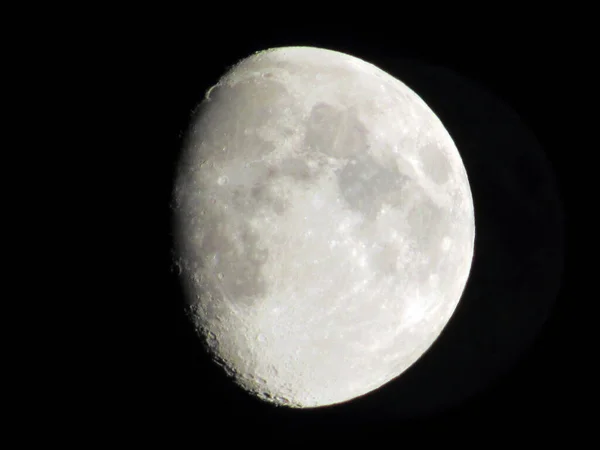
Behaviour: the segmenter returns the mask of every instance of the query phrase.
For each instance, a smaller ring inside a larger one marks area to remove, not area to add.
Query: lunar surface
[[[217,362],[245,389],[274,404],[302,408],[336,404],[364,395],[400,375],[427,351],[449,321],[463,293],[473,258],[475,229],[473,203],[466,171],[451,137],[433,111],[406,85],[369,63],[339,52],[306,47],[286,47],[259,52],[234,65],[207,94],[191,123],[174,188],[175,262],[180,270],[187,297],[189,315]]]

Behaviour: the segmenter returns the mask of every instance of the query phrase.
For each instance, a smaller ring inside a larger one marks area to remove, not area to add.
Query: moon
[[[308,47],[282,47],[259,52],[235,64],[207,93],[191,121],[173,189],[174,259],[184,286],[189,316],[214,358],[240,386],[266,402],[297,408],[318,407],[345,402],[369,393],[402,374],[429,349],[452,317],[469,277],[474,248],[475,228],[473,202],[466,171],[452,138],[427,104],[402,82],[362,59],[335,51]]]

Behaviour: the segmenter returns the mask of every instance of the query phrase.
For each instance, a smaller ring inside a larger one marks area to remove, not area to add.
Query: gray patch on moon
[[[335,158],[349,158],[356,154],[365,153],[368,147],[368,131],[362,122],[358,119],[355,111],[351,108],[341,111],[329,104],[318,102],[312,109],[306,127],[304,146],[308,149],[319,152]]]
[[[444,152],[434,143],[429,143],[420,148],[418,153],[423,169],[423,173],[427,175],[431,180],[438,184],[442,184],[448,181],[449,176],[452,172],[450,164]]]
[[[386,276],[393,276],[397,274],[397,265],[398,252],[387,245],[384,244],[377,247],[370,256],[370,264],[379,272]]]
[[[307,182],[314,178],[308,165],[305,161],[297,158],[289,158],[281,161],[279,168],[280,172],[282,176],[288,176],[299,182]]]
[[[256,76],[233,85],[221,83],[212,88],[209,101],[203,102],[198,112],[198,119],[191,131],[192,135],[200,134],[205,146],[203,158],[217,164],[228,161],[233,157],[239,156],[247,160],[258,160],[277,149],[272,141],[264,139],[256,130],[267,129],[276,132],[281,129],[282,118],[299,114],[300,110],[289,95],[287,89],[280,83],[274,80],[266,80]],[[283,135],[293,135],[293,129],[283,127]],[[245,98],[247,102],[237,102],[238,98]]]
[[[268,257],[268,250],[259,246],[259,236],[243,223],[234,224],[223,226],[226,221],[222,214],[211,210],[206,206],[207,212],[204,219],[198,225],[202,230],[202,234],[196,243],[185,250],[185,259],[197,262],[196,271],[205,282],[203,287],[213,292],[212,298],[219,292],[235,302],[250,306],[266,293],[265,282],[261,274],[261,269]]]
[[[260,161],[244,168],[244,178],[233,177],[226,183],[218,183],[223,179],[209,164],[187,173],[187,177],[179,180],[190,184],[192,179],[198,179],[198,193],[178,190],[178,235],[194,236],[195,244],[179,248],[184,256],[182,265],[194,264],[193,275],[204,280],[202,288],[210,291],[211,295],[202,298],[219,301],[218,297],[225,296],[233,303],[251,307],[267,294],[267,283],[262,274],[262,269],[268,258],[268,250],[261,245],[259,234],[250,227],[249,221],[266,210],[282,216],[289,206],[286,199],[278,195],[272,188],[280,179],[288,177],[299,183],[310,183],[313,176],[307,162],[296,158],[285,158],[276,166]],[[234,220],[239,213],[243,220]],[[212,185],[207,180],[216,179]]]
[[[435,204],[431,199],[421,192],[416,191],[412,194],[416,197],[411,198],[411,202],[414,202],[413,206],[407,213],[406,221],[410,228],[412,236],[419,241],[419,244],[425,247],[423,252],[429,255],[434,248],[429,248],[429,244],[433,244],[437,246],[441,245],[441,241],[443,235],[435,232],[443,222],[447,215],[443,209]],[[434,236],[436,242],[434,243]]]
[[[249,192],[249,195],[240,195],[240,190],[236,191],[237,197],[236,204],[245,206],[244,212],[251,214],[256,214],[259,209],[266,208],[271,210],[280,216],[286,211],[289,206],[288,200],[275,191],[273,187],[280,180],[284,178],[289,177],[297,183],[309,183],[314,177],[309,167],[305,161],[297,158],[287,158],[282,160],[276,165],[272,164],[268,165],[264,163],[260,162],[254,165],[259,177],[255,177],[251,185],[246,187],[245,192]],[[240,203],[240,198],[245,199]]]
[[[252,197],[258,205],[263,206],[269,208],[278,215],[282,215],[286,211],[289,206],[287,202],[282,198],[263,185],[257,185],[259,186],[254,186],[251,190]]]
[[[351,209],[361,213],[370,220],[374,220],[383,203],[389,201],[390,193],[397,193],[403,189],[406,178],[399,174],[396,168],[386,168],[377,163],[369,153],[364,153],[356,156],[355,163],[346,165],[338,175],[339,185],[342,196]]]

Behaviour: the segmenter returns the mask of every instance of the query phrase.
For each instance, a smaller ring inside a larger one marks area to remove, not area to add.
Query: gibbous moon
[[[310,47],[283,47],[256,53],[231,68],[207,94],[191,123],[174,188],[175,259],[185,287],[190,316],[216,361],[246,390],[271,403],[299,408],[337,404],[364,395],[399,376],[427,351],[449,321],[463,293],[472,263],[475,231],[473,203],[467,175],[455,144],[434,112],[406,85],[369,63],[343,53]]]

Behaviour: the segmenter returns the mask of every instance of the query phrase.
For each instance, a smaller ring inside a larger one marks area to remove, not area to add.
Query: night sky
[[[426,45],[393,33],[337,27],[326,31],[324,26],[290,29],[260,28],[224,42],[212,38],[209,30],[187,30],[161,34],[157,29],[134,38],[122,55],[125,83],[125,101],[135,117],[134,131],[135,189],[131,194],[131,245],[140,251],[131,251],[130,291],[113,301],[139,313],[133,317],[110,379],[113,392],[118,392],[113,408],[131,420],[159,430],[179,430],[194,436],[220,429],[242,440],[243,432],[260,429],[265,438],[287,436],[293,429],[307,434],[319,432],[334,438],[341,429],[354,434],[410,429],[438,431],[447,426],[487,427],[496,431],[516,426],[531,430],[535,422],[550,428],[562,420],[566,406],[572,404],[573,370],[563,358],[568,331],[573,324],[565,271],[568,175],[564,142],[555,133],[562,125],[554,90],[567,66],[548,35],[468,36],[463,40],[439,38]],[[431,349],[403,375],[374,392],[346,404],[312,410],[279,409],[255,400],[227,379],[220,368],[211,363],[182,312],[183,298],[175,274],[170,271],[170,227],[169,204],[173,173],[190,114],[205,93],[232,64],[254,52],[273,46],[310,45],[345,52],[370,62],[403,81],[427,102],[449,130],[463,159],[470,180],[475,206],[476,238],[473,265],[465,293],[452,320]]]

